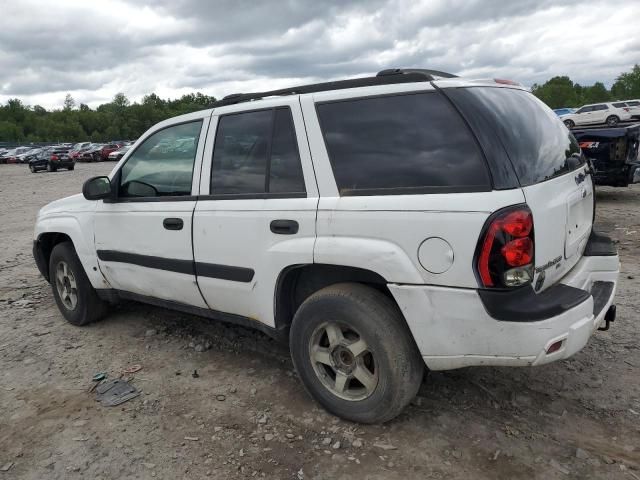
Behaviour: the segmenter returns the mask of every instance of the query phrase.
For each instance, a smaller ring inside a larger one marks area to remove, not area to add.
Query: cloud
[[[205,2],[197,0],[161,0],[155,1],[119,0],[99,2],[76,0],[3,2],[3,26],[0,30],[0,102],[16,96],[28,103],[59,108],[67,91],[78,101],[94,106],[109,100],[120,90],[135,101],[152,92],[172,98],[196,90],[219,97],[232,93],[283,87],[308,82],[367,75],[389,67],[424,67],[449,71],[471,77],[507,77],[526,84],[539,83],[555,75],[568,75],[575,81],[587,85],[599,80],[610,86],[616,76],[640,62],[640,34],[631,19],[637,16],[637,0],[620,0],[614,4],[598,0],[517,0],[506,2],[501,0],[343,1],[292,0],[255,2],[246,0]]]

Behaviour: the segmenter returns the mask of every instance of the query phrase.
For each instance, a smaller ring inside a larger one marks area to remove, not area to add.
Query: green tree
[[[63,110],[68,111],[75,109],[76,105],[76,103],[71,94],[67,93],[63,104]]]
[[[579,102],[576,94],[576,90],[574,85],[570,78],[566,76],[556,76],[541,85],[534,84],[531,92],[552,108],[571,107],[577,106]]]
[[[640,65],[635,64],[631,71],[623,73],[618,77],[612,86],[611,93],[614,98],[620,100],[640,99]]]

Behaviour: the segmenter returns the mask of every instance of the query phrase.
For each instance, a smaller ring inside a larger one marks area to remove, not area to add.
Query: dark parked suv
[[[69,170],[73,170],[75,166],[75,160],[69,156],[70,147],[60,146],[45,147],[35,158],[29,161],[29,168],[32,173],[35,173],[40,170],[46,170],[51,172],[55,172],[60,168],[65,168]]]

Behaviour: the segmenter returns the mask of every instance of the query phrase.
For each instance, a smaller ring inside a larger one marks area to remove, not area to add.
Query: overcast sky
[[[0,103],[16,96],[32,106],[60,107],[67,91],[79,102],[95,106],[109,100],[120,91],[136,102],[151,91],[171,99],[197,90],[218,97],[231,93],[277,88],[300,83],[366,75],[391,67],[418,67],[438,69],[471,77],[497,77],[515,79],[526,85],[564,74],[585,85],[599,80],[610,86],[617,75],[640,62],[640,0],[579,1],[527,0],[322,1],[166,0],[151,1],[137,0],[94,1],[82,0],[0,0]]]

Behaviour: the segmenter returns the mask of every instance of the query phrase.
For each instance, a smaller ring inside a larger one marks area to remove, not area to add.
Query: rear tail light
[[[481,288],[504,288],[521,286],[531,282],[533,275],[533,264],[535,248],[534,244],[533,219],[530,209],[525,205],[503,209],[495,213],[487,220],[478,244],[475,257],[475,268]]]
[[[56,161],[58,160],[58,156],[54,155],[51,155],[51,161]]]
[[[625,107],[623,108],[625,112],[629,112],[630,110],[631,109]]]

